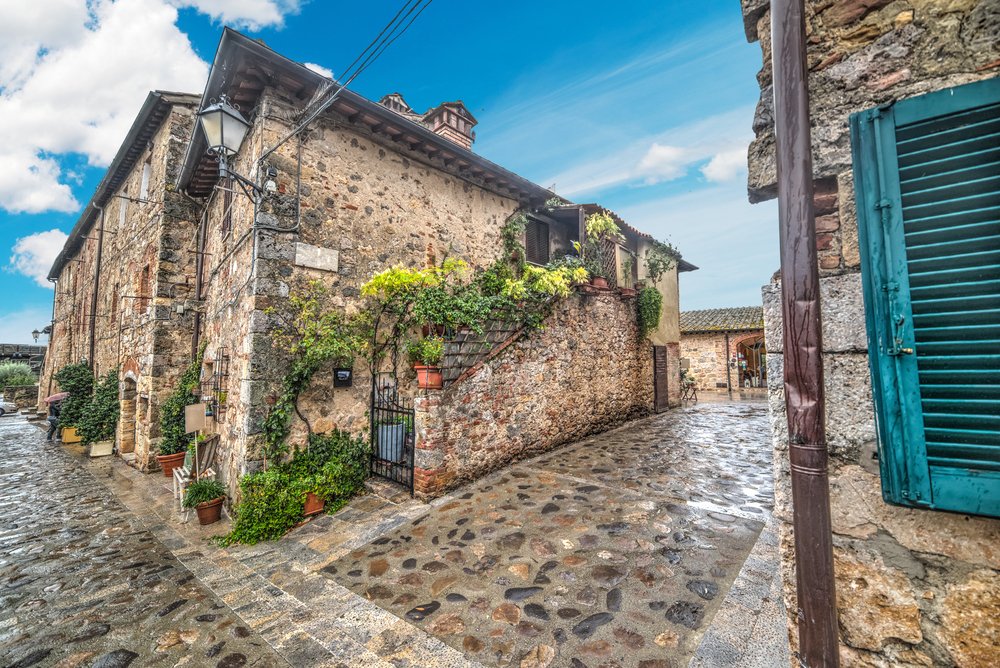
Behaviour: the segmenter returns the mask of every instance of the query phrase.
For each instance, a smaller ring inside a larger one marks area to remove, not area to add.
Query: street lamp
[[[198,115],[200,124],[207,140],[209,152],[218,155],[219,165],[219,173],[222,178],[232,178],[241,185],[248,196],[256,201],[265,191],[272,192],[277,189],[273,179],[278,172],[272,167],[267,168],[266,173],[268,180],[261,186],[230,169],[227,160],[238,153],[250,126],[237,107],[231,104],[226,96],[220,96],[219,101],[201,110]],[[247,186],[253,191],[253,195],[246,191]]]
[[[38,329],[36,329],[31,332],[34,341],[36,344],[41,333]]]

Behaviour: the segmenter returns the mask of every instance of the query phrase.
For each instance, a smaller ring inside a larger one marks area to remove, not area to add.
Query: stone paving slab
[[[197,579],[143,523],[112,496],[62,445],[45,442],[38,427],[17,416],[0,418],[0,436],[5,459],[0,474],[0,666],[23,668],[30,666],[100,666],[104,667],[192,665],[235,668],[241,666],[285,666],[289,665],[229,607]]]

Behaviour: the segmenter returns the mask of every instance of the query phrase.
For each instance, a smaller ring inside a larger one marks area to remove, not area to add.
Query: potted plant
[[[634,259],[630,254],[626,254],[622,259],[621,266],[623,280],[619,290],[622,297],[629,298],[636,296],[636,290],[634,286],[633,277]]]
[[[586,238],[583,244],[574,244],[583,257],[585,267],[591,276],[591,282],[594,287],[601,289],[608,289],[607,273],[605,267],[610,259],[610,254],[615,252],[614,244],[622,238],[621,230],[612,216],[607,211],[599,211],[588,216],[585,222]]]
[[[431,336],[408,342],[407,353],[417,375],[419,389],[441,389],[443,385],[443,376],[440,366],[444,353],[444,339],[438,336]]]
[[[325,499],[319,495],[319,485],[318,480],[310,485],[311,489],[307,490],[304,505],[303,514],[308,517],[322,513],[325,507]]]
[[[184,508],[195,508],[201,525],[211,524],[219,520],[221,516],[222,506],[226,496],[226,491],[221,482],[213,479],[203,479],[192,482],[188,486],[183,501]]]
[[[90,401],[84,408],[79,424],[78,430],[84,445],[90,445],[90,457],[106,456],[113,453],[115,433],[119,417],[119,388],[118,373],[117,369],[107,373],[100,381]]]
[[[85,408],[90,402],[94,383],[93,372],[85,360],[78,363],[70,364],[61,368],[54,376],[61,390],[70,393],[62,403],[59,417],[61,430],[61,438],[64,444],[78,443],[83,439],[77,432]]]

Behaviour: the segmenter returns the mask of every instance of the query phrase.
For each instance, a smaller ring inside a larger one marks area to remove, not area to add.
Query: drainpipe
[[[197,359],[200,340],[202,287],[205,249],[208,204],[203,210],[197,234],[197,243],[195,289],[195,297],[196,303],[195,308],[191,349],[191,360]]]
[[[91,300],[89,351],[89,355],[88,359],[90,368],[96,372],[95,349],[96,351],[96,312],[98,303],[100,279],[100,275],[102,260],[104,228],[105,224],[105,213],[104,208],[95,204],[94,208],[100,212],[100,224],[99,228],[93,286]]]
[[[798,605],[797,618],[800,660],[805,667],[839,667],[837,624],[826,440],[819,284],[816,251],[808,87],[806,61],[804,0],[771,0],[776,148],[778,181],[784,359],[784,392],[787,415],[792,490]]]
[[[732,394],[730,360],[730,346],[729,333],[725,331],[725,346],[724,365],[727,377],[727,392]]]

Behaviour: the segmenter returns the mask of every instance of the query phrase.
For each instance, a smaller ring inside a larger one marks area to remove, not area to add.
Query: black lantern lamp
[[[36,344],[41,333],[38,329],[36,329],[31,332],[34,341]]]
[[[246,120],[237,107],[230,103],[226,96],[220,96],[220,100],[199,111],[199,121],[206,138],[209,152],[217,155],[219,162],[219,175],[223,178],[231,178],[237,181],[251,199],[257,200],[265,191],[272,192],[277,189],[273,179],[277,174],[276,169],[269,167],[266,171],[268,180],[261,186],[230,169],[228,165],[229,159],[238,153],[251,124]],[[253,195],[246,191],[247,187],[253,191]]]

